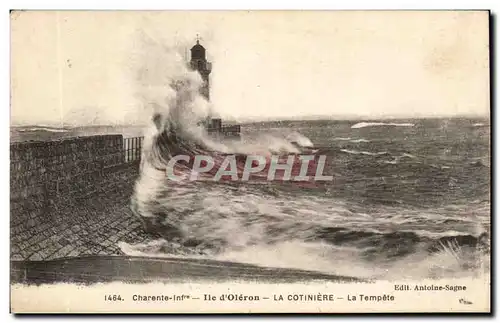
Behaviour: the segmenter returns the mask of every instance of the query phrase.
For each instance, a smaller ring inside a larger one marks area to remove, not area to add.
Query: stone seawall
[[[42,260],[91,254],[121,254],[116,242],[123,241],[134,243],[144,241],[147,237],[138,219],[134,218],[129,207],[134,183],[138,175],[140,159],[140,139],[124,140],[121,135],[108,135],[66,139],[57,141],[13,143],[10,148],[11,164],[10,230],[11,236],[11,260]]]

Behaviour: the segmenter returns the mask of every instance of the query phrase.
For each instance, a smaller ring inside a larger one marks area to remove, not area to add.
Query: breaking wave
[[[262,182],[255,185],[237,182],[172,181],[165,174],[169,160],[178,155],[211,155],[217,163],[229,153],[244,157],[250,153],[268,157],[273,154],[299,154],[314,147],[310,139],[297,132],[280,135],[262,133],[239,141],[210,137],[200,124],[214,108],[197,93],[202,81],[197,73],[189,71],[176,51],[150,41],[145,45],[146,57],[154,61],[154,68],[139,68],[139,96],[151,117],[151,121],[145,132],[140,172],[131,201],[131,208],[151,235],[151,240],[133,245],[121,241],[120,246],[125,254],[158,257],[197,257],[251,263],[263,266],[298,268],[359,277],[392,279],[397,278],[433,278],[470,275],[489,267],[487,252],[489,245],[489,219],[482,203],[455,204],[453,208],[439,207],[424,210],[404,204],[397,207],[370,205],[365,201],[348,200],[337,194],[333,187],[321,187],[309,190],[277,183]],[[361,189],[367,189],[367,185],[353,186],[352,182],[366,166],[356,159],[342,162],[350,177],[346,179],[346,193],[362,195]],[[366,158],[386,158],[389,153],[342,149],[342,158],[351,155],[370,155]],[[361,122],[351,128],[386,125],[413,126],[409,124],[366,123]],[[182,173],[191,170],[192,164],[185,163],[177,170]],[[417,159],[415,155],[403,152],[398,158]],[[362,139],[344,138],[349,141],[366,142]],[[324,153],[329,152],[318,148],[312,151]],[[371,184],[381,178],[373,176]]]
[[[366,155],[374,156],[381,155],[385,155],[389,154],[389,153],[385,151],[383,152],[377,152],[359,151],[355,150],[341,149],[340,151],[350,154],[359,155],[359,154]]]
[[[178,162],[174,171],[178,175],[192,174],[194,156],[200,155],[212,157],[215,165],[220,167],[226,156],[230,154],[236,157],[235,164],[240,174],[248,154],[263,156],[268,161],[273,154],[299,154],[303,148],[312,148],[312,142],[306,137],[296,132],[289,135],[287,139],[270,135],[261,136],[251,142],[227,140],[218,140],[208,135],[202,123],[209,116],[206,114],[208,102],[198,94],[202,81],[198,73],[189,70],[174,51],[173,53],[179,65],[176,69],[168,68],[169,74],[140,70],[145,99],[152,113],[152,121],[145,133],[141,162],[141,172],[135,188],[132,204],[133,211],[141,219],[148,230],[162,233],[165,237],[174,238],[207,240],[208,236],[192,234],[195,227],[208,227],[213,220],[208,216],[199,218],[198,211],[218,213],[219,203],[199,205],[200,209],[192,209],[188,212],[185,207],[195,206],[190,198],[206,203],[209,195],[199,196],[203,188],[201,183],[187,180],[178,182],[166,176],[169,168],[168,163],[171,159],[179,155],[192,157],[190,162]],[[219,194],[225,194],[220,190],[226,188],[216,188],[221,183],[209,183],[214,185],[207,190],[219,190]],[[193,174],[199,178],[205,176],[214,177],[212,171],[201,174]],[[265,182],[267,174],[265,168],[260,179]],[[159,49],[150,43],[149,45],[152,52]],[[158,74],[167,87],[157,80]],[[227,187],[234,187],[234,183],[229,182]],[[188,201],[188,205],[184,205],[184,201]],[[167,80],[164,75],[170,75]],[[257,173],[257,179],[261,176]]]
[[[382,126],[386,126],[405,127],[412,127],[415,125],[411,123],[393,123],[373,122],[359,122],[361,123],[357,123],[351,126],[352,129],[365,128],[365,127]]]
[[[54,127],[46,126],[32,126],[28,127],[14,127],[14,130],[20,132],[35,132],[39,131],[56,132],[66,132],[71,131],[71,129]]]
[[[355,139],[354,139],[350,137],[335,137],[337,138],[333,138],[333,140],[338,141],[348,141],[354,143],[367,143],[371,141],[363,138]]]
[[[314,147],[314,146],[310,139],[297,132],[293,132],[287,136],[287,140],[292,143],[294,143],[300,147]]]

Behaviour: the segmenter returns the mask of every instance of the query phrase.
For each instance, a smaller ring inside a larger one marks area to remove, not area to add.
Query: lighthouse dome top
[[[202,59],[204,60],[206,56],[206,52],[205,48],[201,45],[200,46],[199,40],[197,40],[195,45],[191,48],[191,59]]]

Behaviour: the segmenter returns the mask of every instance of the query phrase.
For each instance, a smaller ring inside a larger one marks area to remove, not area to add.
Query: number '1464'
[[[105,295],[105,301],[122,301],[122,299],[120,295]]]

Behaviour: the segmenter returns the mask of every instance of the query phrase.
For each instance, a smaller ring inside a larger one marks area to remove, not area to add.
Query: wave
[[[359,155],[359,154],[373,156],[386,155],[390,154],[389,153],[385,151],[383,152],[375,152],[361,151],[345,149],[340,149],[340,151],[350,154]]]
[[[297,132],[293,132],[287,136],[287,140],[290,142],[295,144],[299,146],[299,147],[310,148],[314,147],[314,146],[310,139]]]
[[[318,230],[313,240],[292,239],[271,244],[254,244],[239,248],[229,248],[218,253],[204,252],[202,250],[188,249],[177,243],[162,239],[134,245],[120,243],[121,250],[126,254],[132,256],[167,257],[209,259],[247,263],[264,266],[320,271],[325,273],[372,279],[440,278],[453,276],[458,277],[469,276],[473,268],[477,272],[488,271],[489,263],[486,251],[489,247],[489,239],[485,233],[476,236],[454,232],[445,232],[439,236],[421,235],[411,232],[390,232],[384,233],[357,231],[347,228],[324,228]]]
[[[408,153],[402,153],[404,154],[400,157],[402,158],[406,158],[404,157],[413,159],[417,158],[416,156]]]
[[[411,160],[418,159],[418,157],[414,155],[407,153],[403,153],[402,155],[393,157],[395,159],[388,161],[383,161],[383,163],[390,164],[399,164],[401,160],[407,159]]]
[[[351,126],[352,129],[356,129],[361,128],[376,126],[387,126],[406,127],[412,127],[415,125],[411,123],[392,123],[372,122],[361,122],[360,123],[356,123],[356,124]]]
[[[250,263],[257,265],[319,271],[325,273],[365,279],[393,280],[408,279],[436,279],[452,277],[469,277],[489,272],[489,258],[483,253],[473,248],[457,246],[453,243],[441,246],[439,250],[433,253],[421,251],[400,258],[392,262],[382,261],[375,262],[371,259],[378,257],[359,249],[340,246],[336,247],[319,243],[305,243],[301,241],[289,241],[270,246],[254,246],[247,249],[229,252],[216,257],[220,260]]]
[[[350,142],[355,143],[367,143],[371,141],[369,140],[368,140],[361,138],[362,139],[358,139],[350,140]]]
[[[31,127],[18,127],[12,128],[16,131],[21,132],[33,132],[38,131],[57,132],[66,132],[71,131],[71,129],[63,128],[52,127],[46,126],[35,126]]]
[[[353,139],[350,137],[337,137],[332,139],[332,140],[341,141],[348,141],[354,143],[366,143],[371,141],[363,138],[357,139]]]
[[[308,138],[296,132],[289,135],[288,139],[271,135],[262,135],[252,141],[233,141],[214,138],[208,134],[202,124],[207,117],[207,101],[201,96],[199,91],[203,81],[198,73],[187,69],[186,65],[182,64],[176,68],[164,68],[157,66],[161,70],[170,70],[170,78],[165,81],[164,74],[159,74],[141,70],[141,85],[144,91],[143,97],[147,98],[145,103],[151,107],[152,119],[145,133],[142,152],[140,174],[135,186],[132,202],[133,212],[141,219],[148,230],[170,237],[179,236],[189,236],[190,225],[184,220],[195,214],[183,214],[183,202],[179,200],[179,194],[199,188],[200,181],[213,179],[219,169],[226,169],[227,165],[223,166],[228,155],[235,156],[234,165],[240,179],[248,155],[259,155],[267,161],[265,167],[260,173],[252,173],[252,183],[261,183],[267,181],[267,171],[270,166],[270,157],[280,153],[284,158],[302,153],[302,148],[309,148],[313,145]],[[210,171],[199,173],[193,171],[195,156],[210,156],[214,164]],[[173,158],[181,155],[188,156],[189,161],[178,161],[172,171],[169,163]],[[231,182],[232,176],[227,176],[212,185],[218,184],[231,186],[236,184]],[[151,54],[158,50],[164,57],[164,50],[153,45],[150,49]],[[177,176],[178,181],[167,176],[170,171]],[[172,60],[164,59],[158,64],[169,64]],[[315,168],[315,161],[311,161],[308,171]],[[164,88],[160,80],[168,83],[168,89]],[[300,170],[294,165],[292,176]],[[197,178],[199,180],[195,183],[189,179]],[[156,78],[161,75],[161,80]]]
[[[311,150],[312,144],[308,138],[299,133],[285,134],[260,134],[252,138],[243,137],[241,141],[220,140],[209,136],[199,122],[206,120],[209,103],[197,91],[203,82],[198,74],[190,71],[182,64],[175,68],[163,68],[162,64],[176,63],[176,58],[170,59],[162,46],[145,47],[149,55],[157,54],[162,58],[155,60],[155,69],[141,70],[138,89],[152,119],[145,132],[139,176],[135,184],[131,205],[132,212],[142,221],[144,229],[152,234],[152,240],[137,244],[120,243],[123,252],[130,255],[196,257],[252,263],[260,265],[307,269],[366,277],[384,277],[401,274],[423,277],[438,275],[431,268],[438,267],[454,275],[471,274],[466,267],[474,264],[475,250],[483,247],[485,239],[483,233],[472,234],[470,228],[474,223],[466,222],[472,213],[469,206],[450,211],[432,210],[430,215],[411,209],[373,209],[326,193],[312,194],[303,190],[289,190],[279,183],[264,182],[257,185],[228,181],[210,182],[182,180],[174,181],[167,177],[168,163],[177,155],[210,155],[218,166],[229,153],[235,155],[238,170],[246,156],[253,154],[268,157],[274,154],[301,154],[305,150],[321,152],[322,148]],[[443,227],[434,224],[448,219],[445,215],[451,212],[460,222],[447,224],[445,233],[436,232]],[[342,149],[346,154],[380,156],[391,155],[387,152],[373,152]],[[178,174],[187,174],[193,169],[193,163],[179,163]],[[407,153],[400,158],[414,159],[418,157]],[[451,245],[450,252],[443,251],[442,245]],[[423,232],[410,232],[418,227]]]

